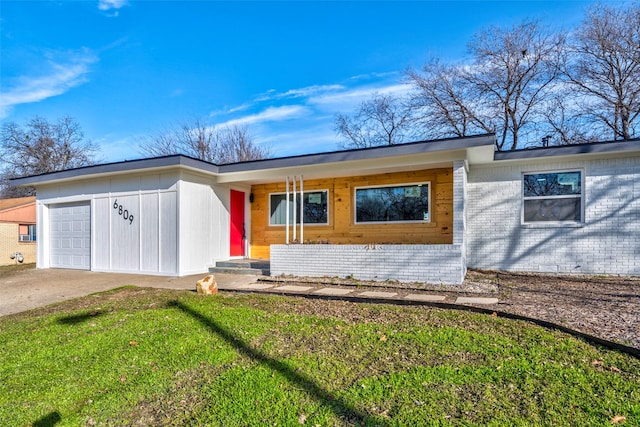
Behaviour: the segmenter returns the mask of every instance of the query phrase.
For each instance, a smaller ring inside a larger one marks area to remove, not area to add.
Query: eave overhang
[[[475,136],[409,143],[405,144],[304,155],[220,165],[213,164],[181,155],[177,155],[97,165],[39,175],[13,179],[13,184],[21,186],[41,186],[83,180],[143,173],[152,173],[171,170],[189,171],[210,176],[213,183],[239,183],[250,184],[277,180],[289,175],[303,175],[307,178],[322,178],[403,171],[449,166],[456,160],[464,160],[470,164],[491,161],[494,153],[495,135],[489,134]]]
[[[509,151],[495,152],[493,163],[498,166],[504,163],[527,163],[537,159],[544,161],[559,159],[563,161],[570,161],[588,158],[612,158],[617,157],[621,158],[640,155],[640,139],[623,141],[615,141],[595,143],[560,146],[541,148],[537,148]]]

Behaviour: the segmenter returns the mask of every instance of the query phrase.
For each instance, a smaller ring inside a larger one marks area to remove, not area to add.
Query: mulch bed
[[[557,275],[470,271],[467,276],[467,282],[489,282],[498,286],[497,295],[501,302],[495,306],[497,310],[551,322],[596,337],[640,349],[640,277],[594,276],[561,276]]]

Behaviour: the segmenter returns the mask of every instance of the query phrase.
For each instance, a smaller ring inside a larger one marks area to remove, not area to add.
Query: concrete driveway
[[[168,277],[160,276],[95,272],[78,270],[52,269],[26,269],[5,274],[0,277],[0,316],[16,313],[62,301],[128,285],[172,289],[195,290],[197,281],[207,274],[202,274],[183,277]],[[255,282],[257,276],[226,274],[214,274],[219,285],[228,289]]]

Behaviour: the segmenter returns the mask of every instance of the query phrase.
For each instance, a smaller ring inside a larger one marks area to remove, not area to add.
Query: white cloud
[[[335,84],[330,85],[314,85],[301,88],[290,89],[285,92],[279,93],[272,89],[261,95],[256,98],[254,102],[261,102],[279,99],[296,98],[306,98],[319,93],[330,92],[346,89],[343,85]]]
[[[314,123],[309,123],[305,126],[279,131],[272,131],[264,135],[257,134],[256,141],[271,147],[277,157],[297,155],[311,153],[316,153],[330,151],[334,151],[339,148],[339,140],[334,131],[330,120],[324,120]]]
[[[400,97],[406,95],[411,89],[411,85],[407,84],[396,84],[385,85],[376,85],[356,87],[351,89],[335,93],[327,94],[323,94],[316,96],[310,97],[307,102],[311,105],[324,110],[330,110],[336,112],[342,112],[355,109],[359,103],[368,99],[376,93],[390,95],[394,95]]]
[[[88,81],[87,75],[90,71],[90,65],[97,62],[98,58],[88,50],[83,50],[79,52],[73,52],[66,58],[50,58],[54,56],[64,56],[64,54],[49,54],[50,59],[44,67],[46,70],[44,74],[35,76],[22,76],[16,79],[13,84],[9,83],[7,89],[0,94],[0,118],[5,118],[10,112],[14,106],[27,103],[38,102],[51,97],[63,94],[72,88]]]
[[[107,11],[116,10],[128,5],[128,1],[126,0],[99,0],[98,5],[99,10],[103,11]]]
[[[298,118],[308,114],[309,112],[308,108],[298,105],[286,105],[288,106],[270,107],[258,113],[249,115],[239,118],[230,120],[217,125],[220,126],[225,126],[246,125],[267,122],[271,122],[287,120],[294,118]]]
[[[311,96],[315,94],[327,92],[332,92],[345,89],[345,87],[341,85],[333,84],[335,85],[315,85],[297,89],[292,89],[280,95],[280,97],[287,98],[294,98],[307,97]]]

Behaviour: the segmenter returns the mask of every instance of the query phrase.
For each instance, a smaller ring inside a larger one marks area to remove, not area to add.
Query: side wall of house
[[[209,177],[188,173],[181,173],[179,197],[180,248],[179,252],[180,262],[180,275],[197,274],[207,272],[208,268],[215,265],[216,260],[225,260],[229,258],[229,244],[230,216],[229,212],[230,196],[230,188],[225,185],[213,185]],[[249,187],[242,189],[248,197]]]
[[[561,161],[550,159],[537,159],[526,163],[497,165],[492,167],[472,167],[468,177],[467,232],[467,245],[468,267],[514,271],[529,271],[570,273],[640,275],[640,157],[603,159],[589,159],[581,161]],[[568,170],[583,170],[584,223],[577,226],[523,225],[521,220],[523,191],[522,186],[522,176],[523,172],[563,171]]]
[[[355,244],[453,244],[453,168],[440,168],[427,170],[352,177],[304,181],[304,191],[321,190],[328,190],[328,225],[304,225],[304,241],[311,243]],[[430,222],[397,224],[386,223],[366,224],[356,224],[354,218],[354,188],[359,187],[413,183],[430,182]],[[254,185],[251,189],[254,198],[251,207],[251,256],[255,258],[270,258],[270,244],[285,244],[285,226],[269,226],[269,193],[285,193],[285,177],[281,182],[269,184]],[[289,238],[293,239],[292,230]]]
[[[16,259],[11,259],[10,255],[19,252],[23,255],[23,263],[36,263],[36,242],[19,242],[19,223],[4,222],[0,222],[0,265],[6,265],[17,264]]]

